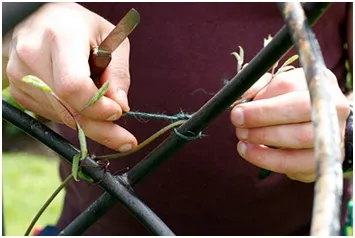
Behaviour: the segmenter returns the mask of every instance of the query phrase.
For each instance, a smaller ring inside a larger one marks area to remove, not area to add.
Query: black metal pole
[[[69,236],[81,235],[92,224],[99,218],[112,208],[116,203],[116,202],[110,194],[104,193],[101,197],[96,200],[91,206],[90,204],[90,209],[87,209],[83,212],[68,225],[59,235]],[[128,189],[127,192],[121,195],[127,198],[123,200],[129,202],[129,204],[124,204],[130,211],[133,215],[137,217],[140,222],[145,226],[152,235],[174,236],[174,233],[162,222],[160,220],[146,205],[139,201],[135,195],[131,192],[130,194]]]
[[[191,117],[188,121],[177,129],[182,134],[189,132],[197,135],[202,130],[217,117],[223,112],[237,99],[247,90],[291,47],[292,43],[287,27],[283,27],[275,36],[270,43],[257,54],[242,71],[232,78],[232,80],[213,97]],[[172,135],[164,141],[127,173],[128,183],[132,186],[140,182],[157,168],[161,164],[185,145],[187,141],[180,138],[175,135]],[[318,19],[330,3],[315,3],[308,7],[311,23],[314,24],[316,19]]]
[[[83,212],[77,217],[64,229],[59,233],[59,235],[68,236],[78,236],[82,234],[86,231],[89,226],[86,224],[92,224],[96,222],[98,217],[102,216],[107,212],[116,204],[116,200],[106,192],[90,205],[90,209],[87,209]]]
[[[122,179],[116,179],[109,173],[100,168],[96,161],[92,160],[89,156],[84,163],[91,167],[83,167],[83,171],[96,181],[102,181],[98,184],[107,192],[114,202],[117,200],[121,203],[150,231],[154,234],[163,235],[173,235],[172,231],[166,226],[162,220],[133,193],[132,189],[125,184]],[[71,163],[73,156],[79,152],[77,149],[61,136],[49,128],[15,107],[2,100],[2,107],[3,119],[11,123],[47,146],[57,153],[67,161]],[[99,210],[97,209],[92,211],[86,212],[86,214],[94,214]],[[74,228],[70,231],[77,233]],[[79,228],[82,233],[82,227],[78,227]],[[87,225],[88,223],[84,220],[82,220]],[[71,235],[73,234],[66,233],[66,235]],[[108,201],[108,206],[111,204]],[[89,225],[84,228],[89,228]]]
[[[340,229],[340,213],[343,184],[340,134],[337,113],[335,103],[332,96],[331,86],[327,80],[326,67],[324,61],[318,42],[311,29],[300,3],[295,2],[279,3],[279,6],[286,22],[293,41],[297,51],[300,56],[300,61],[305,73],[309,89],[312,107],[312,116],[315,138],[315,157],[317,164],[317,177],[315,185],[315,190],[312,220],[311,235],[322,236],[338,236]]]

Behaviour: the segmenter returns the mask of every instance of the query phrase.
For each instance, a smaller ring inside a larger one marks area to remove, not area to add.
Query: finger
[[[137,141],[135,137],[129,132],[125,129],[111,122],[103,121],[99,121],[93,120],[84,116],[84,115],[79,114],[74,117],[83,130],[86,136],[99,143],[111,149],[117,150],[121,152],[127,151],[137,146]],[[62,106],[58,101],[52,99],[55,106],[54,108],[56,112],[60,117],[62,122],[73,129],[77,128],[74,120],[72,114],[74,114],[74,109],[67,105],[67,109]],[[70,114],[68,110],[73,113]]]
[[[275,172],[285,174],[310,173],[315,173],[316,169],[316,162],[314,157],[314,153],[313,149],[275,149],[260,145],[247,143],[243,142],[238,142],[238,153],[246,160],[256,166]]]
[[[33,74],[37,76],[47,83],[53,88],[54,82],[52,76],[52,65],[50,64],[51,58],[48,54],[40,54],[39,52],[45,51],[50,49],[49,45],[51,44],[48,33],[45,36],[45,40],[36,39],[36,34],[28,34],[26,37],[26,41],[23,40],[23,33],[19,33],[17,37],[17,42],[14,50],[12,50],[9,64],[10,70],[13,74],[12,81],[17,84],[17,88],[20,88],[38,102],[45,108],[45,105],[48,101],[46,95],[41,90],[29,85],[27,85],[20,80],[24,76],[28,74]],[[113,117],[109,120],[116,120],[120,115],[120,111],[120,107],[111,100],[111,109],[104,106],[100,112],[95,114],[92,118],[99,119],[106,119],[113,115]],[[107,104],[107,100],[100,104]],[[39,112],[31,108],[34,112],[38,113]],[[75,98],[74,94],[70,97]],[[59,118],[57,115],[56,122]],[[42,41],[42,45],[38,43]],[[73,52],[74,56],[77,52]],[[113,107],[116,111],[112,111]],[[74,79],[72,83],[76,82]],[[63,90],[70,88],[70,84],[69,87]],[[55,44],[51,45],[55,47]],[[86,95],[90,97],[90,94]],[[59,34],[58,32],[54,34]],[[119,111],[117,115],[117,110]]]
[[[271,79],[269,84],[261,90],[257,94],[254,98],[254,100],[258,100],[268,98],[274,97],[291,92],[296,91],[308,91],[307,82],[305,78],[304,72],[302,68],[298,68],[293,70],[285,72],[278,74],[272,79]]]
[[[308,148],[313,148],[314,144],[314,137],[313,126],[311,122],[307,122],[305,123],[289,124],[285,125],[273,126],[247,129],[239,128],[236,129],[236,134],[239,140],[245,141],[249,143],[255,144],[259,144],[281,148],[299,149]]]
[[[294,174],[286,174],[288,178],[289,178],[293,180],[300,181],[306,183],[310,183],[315,181],[316,179],[317,174],[315,173],[298,173]]]
[[[53,32],[48,29],[46,34],[52,45],[51,49],[51,53],[53,72],[53,90],[62,100],[71,105],[78,111],[84,109],[97,90],[98,90],[90,77],[90,70],[88,61],[90,46],[87,35],[83,34],[79,37],[69,37],[70,34],[75,32]],[[122,111],[119,105],[114,101],[106,97],[102,97],[98,102],[81,112],[87,117],[96,120],[116,120],[121,116]]]
[[[101,78],[101,82],[105,82],[110,79],[110,86],[106,94],[106,96],[112,99],[119,104],[124,112],[128,112],[130,110],[128,102],[127,95],[130,83],[129,64],[129,42],[127,38],[112,54],[112,60],[104,72]]]
[[[251,86],[242,96],[243,99],[253,99],[262,89],[266,88],[271,81],[271,74],[269,73],[265,73],[262,77]]]
[[[248,128],[268,126],[305,122],[309,121],[311,120],[310,109],[310,100],[308,91],[302,92],[293,92],[270,98],[261,100],[254,101],[236,106],[231,113],[231,120],[235,127]]]
[[[88,137],[111,149],[119,151],[124,152],[128,151],[137,146],[137,141],[135,137],[128,131],[122,127],[112,122],[98,121],[87,119],[83,119],[80,123],[87,137]]]
[[[41,90],[31,85],[24,83],[21,79],[26,75],[31,74],[28,66],[23,60],[18,57],[18,51],[12,51],[10,59],[7,66],[7,75],[11,82],[10,86],[12,94],[16,100],[28,110],[38,114],[51,120],[58,121],[59,117],[55,115],[52,105],[48,99],[48,95]]]
[[[30,69],[27,66],[18,56],[16,52],[17,51],[12,50],[10,54],[9,60],[7,64],[6,71],[7,76],[12,84],[24,86],[28,86],[26,87],[30,86],[26,84],[21,80],[25,75],[30,73]]]
[[[54,111],[53,107],[52,110],[47,110],[47,109],[49,105],[44,106],[39,104],[29,95],[22,91],[17,90],[14,86],[10,85],[10,88],[11,94],[17,102],[18,101],[26,109],[36,113],[36,114],[40,115],[45,118],[52,121],[58,121],[58,118],[54,112]]]
[[[29,29],[18,30],[14,44],[11,51],[11,58],[16,57],[23,63],[22,67],[25,66],[27,70],[26,75],[31,74],[36,76],[40,78],[50,86],[52,82],[52,69],[50,53],[50,48],[49,44],[46,44],[46,41],[43,41],[42,36],[36,29],[29,30]],[[24,68],[17,67],[18,71]]]
[[[290,92],[297,91],[301,91],[305,90],[308,91],[308,87],[303,68],[298,68],[293,70],[285,72],[278,74],[272,79],[271,79],[269,84],[265,87],[260,90],[255,97],[254,100],[258,100],[278,96]],[[330,85],[334,86],[333,88],[334,92],[341,92],[340,88],[339,88],[337,79],[335,75],[328,69],[326,69],[326,73],[327,81]]]

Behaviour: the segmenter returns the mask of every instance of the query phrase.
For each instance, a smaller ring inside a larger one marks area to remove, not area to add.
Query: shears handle
[[[90,53],[89,62],[91,73],[90,77],[91,77],[97,87],[100,88],[101,86],[100,78],[104,71],[111,61],[112,57],[111,58],[111,53],[106,51],[98,50],[98,48],[94,48]]]

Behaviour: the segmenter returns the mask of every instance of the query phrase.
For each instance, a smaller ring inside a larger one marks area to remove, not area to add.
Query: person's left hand
[[[286,174],[290,179],[306,182],[311,182],[315,181],[316,175],[316,163],[314,153],[314,137],[313,126],[311,120],[311,106],[309,93],[306,80],[302,69],[297,69],[279,74],[273,79],[269,85],[258,92],[253,101],[235,106],[231,113],[231,120],[236,128],[236,134],[239,140],[237,148],[239,153],[244,159],[257,166],[274,172]],[[349,103],[339,88],[337,80],[335,76],[331,71],[327,70],[327,75],[336,107],[341,135],[341,140],[343,143],[346,121],[347,117],[350,111]],[[258,82],[251,87],[246,94],[253,92],[257,92],[270,78],[271,74],[265,74]]]

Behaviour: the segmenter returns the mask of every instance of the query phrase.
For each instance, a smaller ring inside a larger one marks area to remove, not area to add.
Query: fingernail
[[[123,110],[125,111],[129,111],[128,100],[127,95],[125,91],[121,89],[119,89],[118,92],[118,96],[120,99],[120,100],[124,105],[124,106]]]
[[[116,113],[114,114],[107,119],[109,121],[114,121],[119,119],[120,115],[121,114]]]
[[[247,148],[247,144],[243,142],[239,142],[238,149],[239,154],[242,156],[244,156],[246,152]]]
[[[248,137],[249,131],[248,129],[244,129],[238,128],[237,131],[237,136],[239,140],[246,140]]]
[[[132,148],[132,144],[124,144],[126,145],[121,145],[123,146],[119,147],[118,151],[122,152],[126,152],[131,150]]]
[[[238,107],[236,107],[233,111],[233,119],[235,124],[238,125],[243,125],[244,123],[244,110],[242,108]]]

